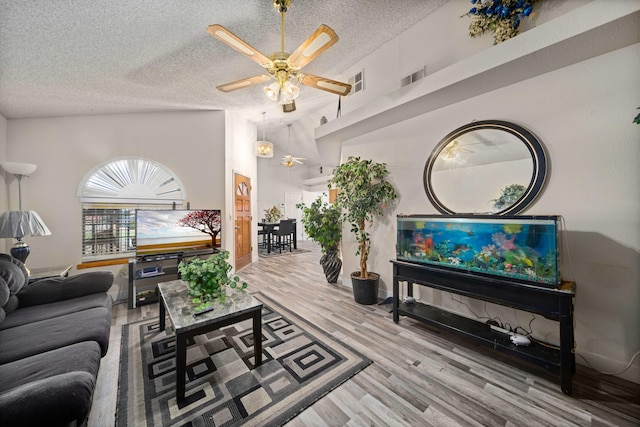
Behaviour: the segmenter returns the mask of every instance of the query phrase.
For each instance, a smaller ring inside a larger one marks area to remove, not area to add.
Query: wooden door
[[[236,271],[251,263],[252,249],[251,241],[252,237],[251,230],[251,202],[250,195],[251,191],[250,178],[234,173],[234,207],[235,215],[234,219],[235,231],[235,267]]]

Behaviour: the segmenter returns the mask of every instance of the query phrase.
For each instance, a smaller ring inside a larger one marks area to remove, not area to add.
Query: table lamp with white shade
[[[51,233],[38,214],[34,211],[22,211],[21,182],[23,177],[31,175],[38,168],[35,164],[12,162],[0,162],[0,166],[7,172],[14,175],[18,181],[19,193],[19,210],[15,211],[8,211],[0,213],[0,237],[5,238],[14,238],[18,241],[10,250],[11,255],[16,258],[25,263],[30,252],[30,248],[22,239],[29,236],[36,236],[51,235]]]

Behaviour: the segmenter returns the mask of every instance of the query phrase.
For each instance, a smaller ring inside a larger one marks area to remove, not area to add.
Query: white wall
[[[139,156],[159,162],[176,174],[183,184],[192,208],[220,208],[225,216],[225,113],[220,111],[209,112],[169,113],[94,116],[9,120],[7,128],[7,160],[36,163],[39,169],[30,177],[23,180],[23,207],[38,212],[52,232],[51,236],[33,237],[27,240],[32,250],[28,263],[31,268],[81,263],[81,204],[76,192],[82,177],[94,166],[110,159],[126,156]],[[17,183],[10,179],[11,207],[17,206]],[[223,235],[223,246],[229,243]]]
[[[382,289],[391,292],[392,276],[389,260],[395,258],[395,214],[437,214],[426,197],[422,183],[422,174],[426,160],[438,141],[452,130],[473,120],[499,119],[513,122],[531,130],[548,150],[550,169],[546,189],[526,214],[560,214],[566,219],[563,278],[577,281],[575,308],[577,352],[598,368],[609,371],[622,369],[640,347],[640,173],[637,164],[640,154],[640,126],[633,124],[640,91],[640,43],[616,51],[479,96],[344,142],[342,156],[357,155],[389,164],[390,176],[400,195],[398,206],[374,226],[370,270],[381,273]],[[511,323],[527,326],[530,315],[490,305],[489,312]],[[533,323],[534,335],[550,341],[558,341],[557,328],[550,322],[538,317]],[[353,238],[346,228],[344,272],[355,271],[358,265]],[[466,308],[452,301],[446,296],[435,296],[437,302],[470,316]],[[640,383],[640,365],[637,361],[624,377]],[[483,302],[467,301],[474,311],[483,312]]]
[[[0,114],[0,161],[6,160],[7,134],[7,119]],[[4,211],[8,209],[8,189],[5,177],[5,172],[0,170],[0,211]],[[0,253],[7,253],[12,244],[13,243],[7,243],[7,239],[0,239]]]
[[[342,111],[343,116],[366,105],[370,102],[388,94],[399,88],[402,78],[421,69],[425,66],[429,75],[493,46],[493,37],[489,34],[473,39],[468,36],[471,19],[465,15],[473,5],[467,0],[451,0],[434,13],[410,28],[343,73],[343,78],[348,78],[360,70],[365,69],[365,91],[343,98]],[[556,0],[552,2],[543,2],[536,5],[536,23],[528,19],[522,20],[521,31],[525,31],[533,26],[542,24],[585,4],[585,0]],[[332,117],[327,116],[331,122]]]
[[[298,165],[291,168],[287,168],[280,164],[282,156],[277,154],[272,158],[262,158],[258,159],[258,180],[259,184],[258,201],[258,220],[264,218],[264,210],[274,206],[278,206],[284,214],[285,193],[290,192],[302,192],[303,188],[302,181],[307,178],[308,170],[303,166]]]

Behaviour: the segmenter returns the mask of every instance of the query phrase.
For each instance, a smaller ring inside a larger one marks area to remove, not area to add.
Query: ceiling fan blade
[[[287,61],[289,66],[295,69],[299,69],[303,67],[308,63],[338,41],[338,36],[331,28],[323,24],[288,57]]]
[[[273,64],[273,61],[253,47],[219,24],[216,24],[208,26],[207,31],[213,36],[225,43],[229,46],[256,62],[263,67],[267,68]]]
[[[339,95],[346,96],[351,90],[351,85],[322,77],[309,74],[304,74],[302,78],[298,80],[302,83],[302,84]]]
[[[244,88],[252,85],[259,84],[265,82],[269,80],[270,76],[266,75],[258,75],[251,77],[220,85],[215,88],[223,92],[230,92],[235,90]]]

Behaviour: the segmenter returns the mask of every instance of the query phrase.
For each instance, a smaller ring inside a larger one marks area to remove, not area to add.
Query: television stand
[[[140,305],[148,304],[158,302],[159,298],[156,287],[158,282],[161,282],[179,279],[178,265],[184,258],[199,257],[207,257],[218,251],[218,248],[209,248],[201,250],[175,251],[162,253],[144,254],[139,255],[135,258],[130,259],[128,265],[128,308],[133,309]]]
[[[409,317],[456,333],[492,347],[497,351],[509,354],[543,367],[552,372],[560,375],[561,390],[569,396],[572,392],[572,379],[575,369],[573,318],[573,303],[576,287],[574,282],[564,282],[557,288],[548,288],[496,277],[486,277],[434,267],[393,260],[393,322],[398,323],[401,315]],[[415,284],[461,295],[541,315],[546,318],[559,322],[560,338],[560,349],[544,346],[534,342],[529,346],[515,346],[506,334],[493,330],[490,325],[449,312],[434,306],[416,302],[410,304],[400,303],[399,282],[407,282],[407,296],[413,296],[413,285]]]

